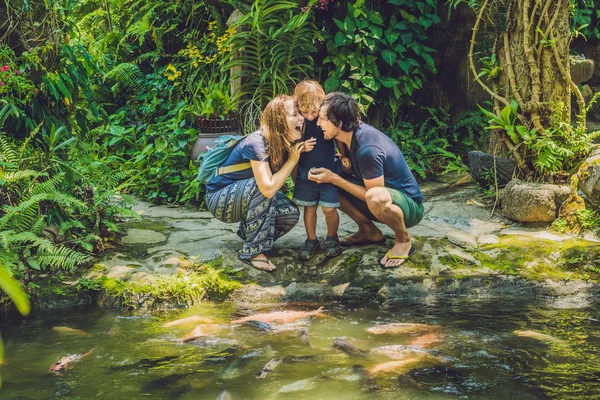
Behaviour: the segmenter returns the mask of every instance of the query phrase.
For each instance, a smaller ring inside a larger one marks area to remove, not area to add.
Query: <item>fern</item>
[[[18,154],[11,144],[8,141],[3,132],[0,135],[0,159],[14,165],[17,167],[20,163],[20,158]]]
[[[42,245],[39,246],[36,256],[38,262],[43,266],[47,266],[51,268],[72,270],[77,265],[92,261],[92,257],[89,256],[63,246],[54,246],[49,241],[45,241]]]
[[[136,64],[130,63],[121,63],[116,66],[105,75],[103,79],[106,82],[111,80],[116,82],[111,88],[113,95],[118,96],[122,91],[130,90],[136,93],[143,93],[147,88],[148,83],[144,75]]]
[[[308,55],[314,49],[312,45],[316,29],[308,19],[309,13],[298,12],[298,4],[288,1],[266,0],[253,1],[251,11],[238,21],[238,25],[244,28],[230,38],[231,51],[226,55],[222,69],[224,73],[237,66],[239,71],[231,76],[231,79],[241,78],[242,84],[236,96],[243,98],[248,105],[242,105],[240,109],[263,109],[267,102],[277,94],[288,92],[288,86],[313,73],[312,60]],[[252,119],[257,113],[244,113],[244,127],[256,125]]]
[[[23,199],[27,199],[32,196],[40,194],[57,192],[59,186],[62,182],[64,178],[65,173],[59,173],[54,177],[46,181],[40,183],[36,182],[27,194],[23,196]]]
[[[31,179],[31,178],[36,179],[36,178],[48,176],[48,174],[32,170],[20,170],[18,171],[10,172],[6,172],[3,177],[3,179],[7,184],[11,184],[19,181]]]

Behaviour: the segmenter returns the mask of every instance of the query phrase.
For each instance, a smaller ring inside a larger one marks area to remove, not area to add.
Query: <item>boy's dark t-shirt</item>
[[[258,131],[248,135],[238,143],[228,158],[221,166],[228,166],[247,162],[251,160],[260,161],[268,161],[268,152],[266,140],[261,133]],[[254,176],[251,168],[219,176],[215,176],[206,186],[206,191],[211,193],[240,180],[248,179]]]
[[[316,168],[323,167],[335,172],[335,146],[333,140],[325,140],[322,129],[317,124],[317,117],[312,121],[305,120],[305,128],[303,140],[307,140],[311,138],[316,138],[316,144],[312,151],[301,153],[298,165],[298,179],[307,182],[316,189],[318,189],[319,184],[308,180],[308,173],[311,168],[316,167]]]
[[[352,163],[353,175],[360,180],[365,179],[369,180],[384,176],[385,186],[391,188],[399,190],[417,203],[423,203],[423,197],[415,178],[412,174],[402,153],[396,144],[386,135],[368,124],[361,122],[353,134],[349,156]]]

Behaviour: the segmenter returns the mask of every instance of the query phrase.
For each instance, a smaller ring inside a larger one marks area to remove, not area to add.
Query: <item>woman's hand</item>
[[[316,138],[311,138],[305,141],[304,140],[304,145],[303,152],[308,152],[312,151],[316,144]]]
[[[328,169],[324,168],[313,168],[309,171],[308,178],[310,180],[319,183],[331,183],[338,175],[334,173]]]
[[[289,151],[289,159],[296,163],[299,161],[300,155],[303,151],[304,150],[305,142],[300,142],[292,145]]]

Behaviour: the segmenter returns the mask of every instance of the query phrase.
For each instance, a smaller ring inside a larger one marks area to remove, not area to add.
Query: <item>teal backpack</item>
[[[199,172],[197,178],[201,183],[206,184],[214,177],[251,168],[250,162],[242,163],[224,167],[220,167],[228,158],[236,147],[245,136],[233,135],[222,135],[217,138],[213,147],[209,148],[206,152],[200,154],[198,158],[200,165]]]

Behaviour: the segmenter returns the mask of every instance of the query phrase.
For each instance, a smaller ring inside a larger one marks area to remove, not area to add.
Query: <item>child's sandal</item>
[[[303,246],[299,248],[298,252],[298,256],[301,260],[306,261],[310,260],[313,257],[320,246],[319,239],[311,240],[307,239],[303,245]]]
[[[325,253],[328,258],[332,258],[337,256],[342,253],[340,252],[342,251],[339,240],[338,236],[334,236],[327,236],[327,237],[324,243],[325,247]]]

